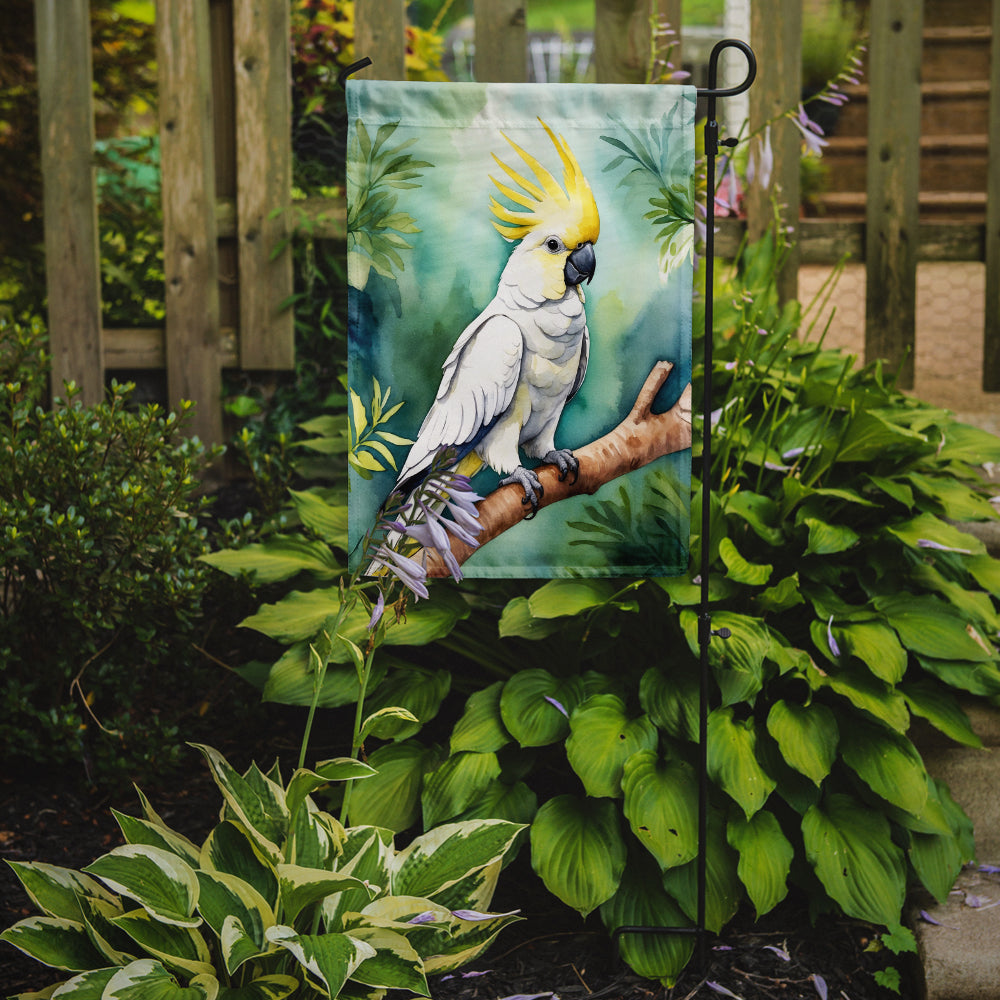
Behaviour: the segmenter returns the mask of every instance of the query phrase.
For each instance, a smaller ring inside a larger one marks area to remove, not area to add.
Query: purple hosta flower
[[[413,925],[418,925],[433,922],[437,919],[436,914],[432,911],[425,911],[410,919],[407,923]]]
[[[373,631],[382,617],[385,605],[383,593],[379,589],[378,597],[367,627],[369,632]]]
[[[985,864],[983,865],[979,865],[977,871],[988,874],[1000,874],[1000,866]]]
[[[772,952],[785,962],[790,962],[790,954],[785,948],[772,945],[765,945],[763,950],[768,950]]]
[[[462,580],[462,573],[458,562],[451,550],[448,534],[443,525],[448,523],[435,511],[425,508],[427,515],[424,520],[408,525],[400,525],[401,531],[408,537],[416,541],[425,549],[433,549],[438,553],[448,569],[449,573],[457,580]]]
[[[758,183],[763,190],[769,188],[774,165],[774,156],[771,141],[771,126],[767,124],[762,136],[756,137],[756,142],[751,143],[747,169],[747,180],[749,184]]]
[[[735,1000],[742,1000],[742,998],[724,986],[714,981],[706,981],[705,985],[714,992],[732,998]]]
[[[485,921],[500,917],[514,916],[520,913],[520,909],[503,913],[489,913],[465,909],[451,910],[452,915],[462,920],[473,922]]]
[[[828,996],[828,987],[823,977],[817,974],[813,974],[810,978],[812,979],[814,987],[821,1000],[827,1000]]]
[[[841,651],[839,646],[834,637],[832,630],[833,615],[831,614],[828,621],[827,636],[828,645],[831,653],[835,658],[839,658],[841,655]]]
[[[800,102],[797,114],[791,113],[791,120],[801,133],[808,152],[818,156],[822,156],[822,149],[829,143],[821,136],[825,135],[822,128],[808,116],[802,104]]]
[[[552,705],[563,715],[568,718],[569,714],[566,709],[558,700],[551,696],[545,695],[543,699]]]
[[[972,551],[968,549],[949,546],[929,539],[920,538],[916,541],[918,547],[962,554],[972,555]]]
[[[920,918],[925,922],[935,926],[942,927],[948,929],[957,930],[957,928],[942,923],[935,918],[926,910],[920,910],[919,913]]]
[[[464,979],[468,979],[481,977],[490,974],[494,970],[484,970],[482,971],[470,971],[453,974],[448,974],[441,977],[440,981],[443,982],[457,978]]]
[[[418,597],[428,598],[429,594],[426,585],[426,568],[416,561],[395,551],[383,544],[378,547],[372,561],[374,566],[380,566],[394,576]]]
[[[499,999],[502,1000],[559,1000],[556,994],[550,991],[550,992],[531,994],[522,994],[510,995]]]

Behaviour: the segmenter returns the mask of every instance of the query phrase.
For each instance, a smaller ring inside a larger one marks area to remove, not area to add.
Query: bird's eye
[[[561,248],[561,243],[555,238],[553,237],[546,240],[545,245],[546,249],[553,253],[558,252]]]

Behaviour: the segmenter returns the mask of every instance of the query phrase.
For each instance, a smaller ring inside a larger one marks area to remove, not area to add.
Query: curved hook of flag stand
[[[703,972],[706,967],[707,815],[708,811],[707,726],[710,672],[709,667],[709,647],[713,636],[726,640],[731,634],[728,628],[712,629],[709,599],[711,494],[709,488],[711,469],[711,440],[714,255],[715,205],[715,160],[721,145],[736,146],[737,138],[719,139],[719,125],[716,119],[716,99],[744,93],[753,84],[757,70],[756,57],[750,46],[741,40],[723,39],[715,45],[710,55],[708,71],[708,87],[696,90],[698,98],[707,98],[707,118],[704,130],[707,173],[705,257],[706,261],[702,477],[702,504],[699,625],[698,632],[700,656],[699,734],[699,775],[697,885],[697,915],[694,927],[620,926],[612,934],[616,947],[620,947],[620,937],[625,934],[694,934],[697,939],[698,965]],[[748,64],[747,75],[738,86],[727,88],[717,88],[718,62],[722,52],[729,47],[743,51]]]
[[[699,965],[703,971],[706,966],[707,813],[708,809],[707,745],[707,724],[710,674],[708,656],[712,637],[729,638],[730,630],[723,628],[712,630],[709,607],[709,545],[711,506],[709,484],[711,464],[712,335],[713,319],[715,199],[715,160],[721,145],[736,146],[737,138],[719,139],[719,127],[716,117],[716,99],[739,95],[747,90],[755,80],[757,69],[756,58],[750,46],[741,40],[723,39],[715,45],[710,55],[708,70],[709,87],[697,89],[697,97],[707,99],[707,118],[704,129],[707,175],[706,234],[705,240],[706,278],[704,344],[704,369],[700,602],[698,635],[701,658],[699,712],[699,791],[698,814],[699,848],[697,863],[697,919],[694,927],[622,926],[614,930],[612,938],[617,948],[623,934],[692,934],[697,936]],[[717,88],[718,64],[722,52],[729,47],[741,50],[747,59],[748,70],[744,81],[735,87]],[[336,82],[345,90],[348,77],[373,63],[370,58],[364,57],[340,70]]]

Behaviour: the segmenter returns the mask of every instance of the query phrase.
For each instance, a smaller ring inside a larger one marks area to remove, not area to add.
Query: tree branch
[[[668,411],[658,414],[651,413],[652,402],[674,367],[669,361],[659,361],[653,367],[644,383],[630,412],[620,424],[600,439],[574,450],[579,466],[579,474],[575,481],[560,481],[557,467],[548,463],[535,469],[545,493],[539,502],[539,510],[567,498],[583,494],[592,495],[605,484],[656,459],[691,447],[692,437],[691,408],[691,385],[687,385],[675,405]],[[499,487],[477,504],[481,528],[476,549],[452,536],[451,549],[459,565],[488,542],[524,519],[530,512],[530,507],[521,503],[524,493],[520,486],[512,484]],[[415,558],[425,558],[429,577],[448,577],[448,570],[435,550],[422,550]]]

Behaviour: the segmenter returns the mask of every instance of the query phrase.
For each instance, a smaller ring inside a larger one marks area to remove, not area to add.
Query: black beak
[[[564,269],[564,277],[567,285],[574,286],[578,285],[585,280],[589,283],[596,271],[596,257],[592,243],[588,242],[579,246],[569,254]]]

